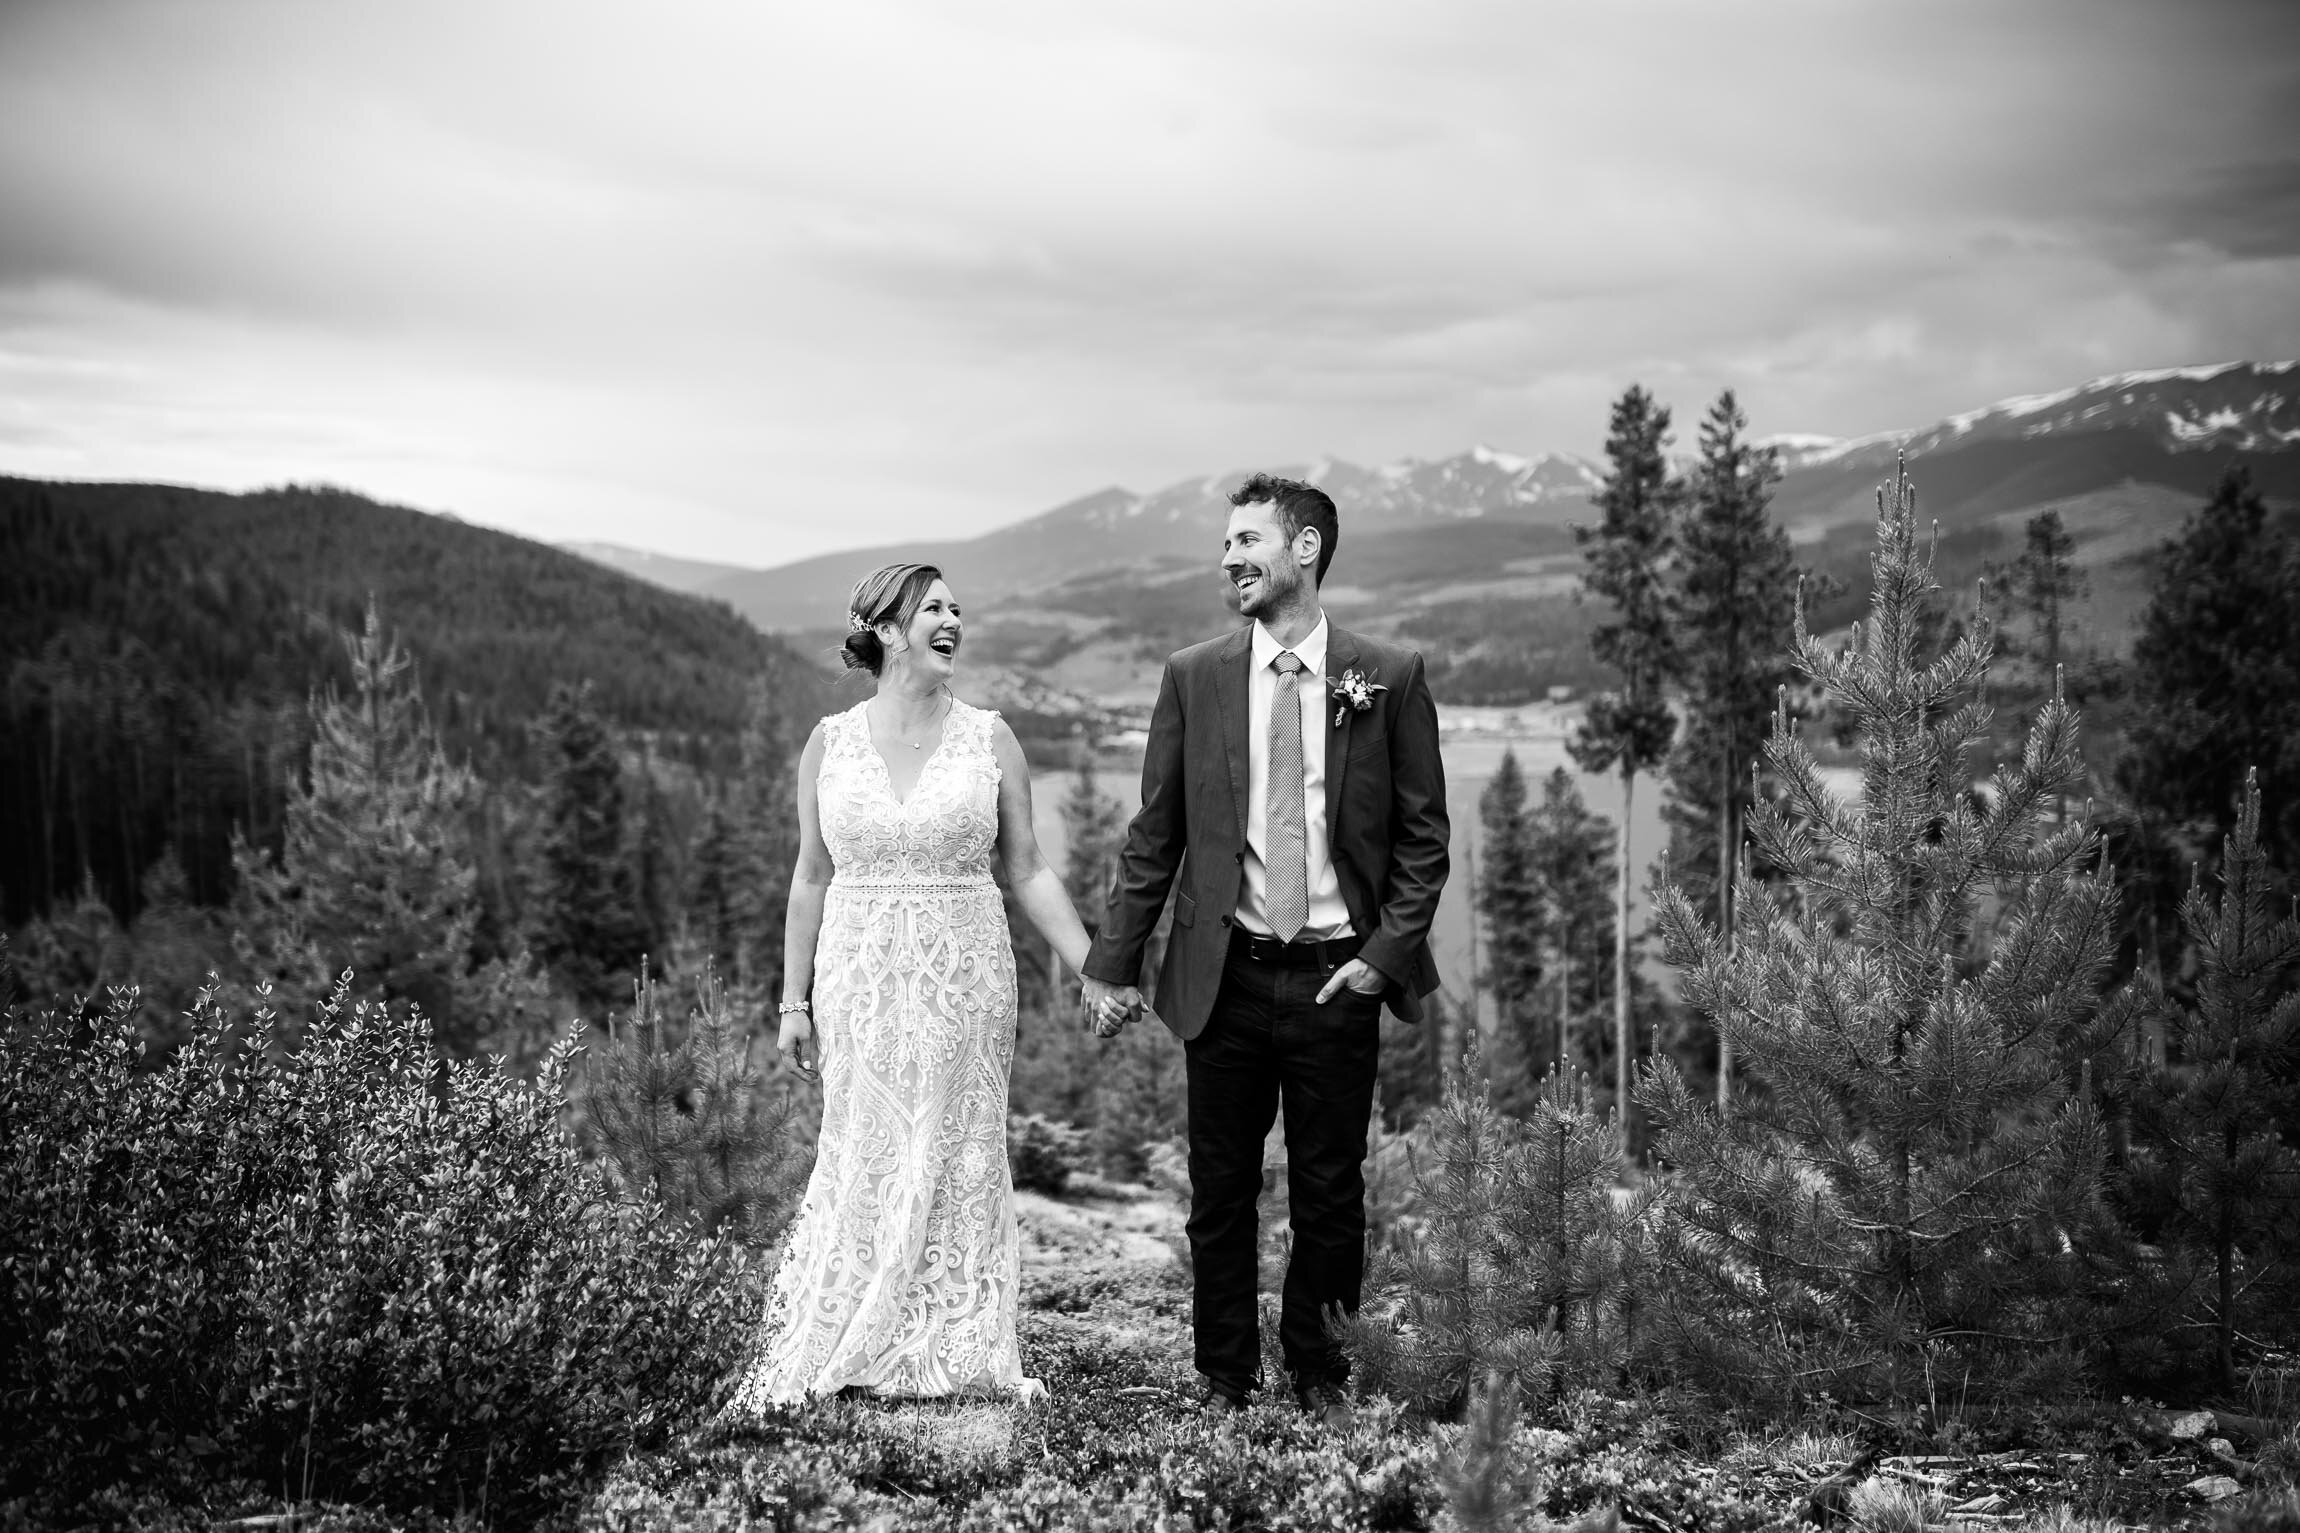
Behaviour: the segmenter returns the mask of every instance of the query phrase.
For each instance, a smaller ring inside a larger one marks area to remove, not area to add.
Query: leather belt
[[[1241,926],[1233,926],[1230,941],[1230,953],[1253,962],[1288,968],[1331,970],[1355,957],[1363,945],[1364,938],[1355,935],[1331,940],[1300,939],[1285,943],[1273,936],[1257,934]]]

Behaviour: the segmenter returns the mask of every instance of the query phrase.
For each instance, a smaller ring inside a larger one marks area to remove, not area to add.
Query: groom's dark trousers
[[[1186,1043],[1192,1207],[1187,1227],[1194,1267],[1195,1366],[1218,1390],[1241,1399],[1254,1385],[1259,1368],[1257,1296],[1257,1198],[1262,1190],[1264,1140],[1282,1101],[1292,1242],[1282,1288],[1280,1338],[1284,1367],[1298,1382],[1339,1381],[1347,1363],[1324,1332],[1323,1317],[1332,1305],[1354,1314],[1360,1303],[1365,1232],[1363,1163],[1376,1080],[1381,998],[1343,989],[1321,1006],[1315,996],[1341,962],[1356,952],[1358,941],[1281,943],[1234,928],[1219,992],[1205,1029]]]
[[[1279,1335],[1288,1367],[1305,1383],[1340,1377],[1344,1360],[1324,1334],[1320,1314],[1330,1303],[1355,1310],[1362,1280],[1364,1224],[1362,1167],[1383,1004],[1411,1023],[1438,982],[1427,938],[1448,868],[1449,826],[1435,712],[1419,654],[1335,627],[1326,646],[1326,824],[1329,853],[1354,937],[1322,945],[1247,937],[1235,920],[1243,874],[1247,799],[1249,631],[1241,629],[1170,658],[1151,719],[1140,808],[1129,827],[1103,924],[1084,970],[1107,984],[1139,984],[1145,948],[1171,894],[1174,922],[1154,994],[1158,1015],[1185,1042],[1188,1063],[1197,1366],[1217,1390],[1242,1396],[1259,1378],[1254,1230],[1263,1140],[1281,1103],[1285,1112],[1294,1251],[1285,1282]],[[1342,994],[1320,1007],[1315,994],[1353,952],[1386,979],[1380,996]],[[1350,672],[1381,688],[1361,710],[1337,694]]]

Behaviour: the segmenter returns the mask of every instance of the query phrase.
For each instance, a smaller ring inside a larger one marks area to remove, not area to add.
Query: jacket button
[[[1234,853],[1234,861],[1242,865],[1243,861],[1243,854],[1242,850]]]
[[[1223,915],[1220,919],[1220,923],[1223,927],[1227,928],[1232,925],[1232,917],[1229,915]]]

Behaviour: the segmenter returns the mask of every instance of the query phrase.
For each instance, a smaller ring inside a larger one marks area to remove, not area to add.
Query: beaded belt
[[[994,881],[987,872],[967,879],[930,881],[906,878],[883,878],[853,877],[843,874],[834,874],[830,890],[865,893],[944,894],[969,893],[997,888]]]

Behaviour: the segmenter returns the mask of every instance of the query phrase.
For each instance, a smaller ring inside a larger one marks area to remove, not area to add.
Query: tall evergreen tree
[[[684,879],[680,875],[671,806],[660,777],[661,765],[655,758],[651,744],[644,741],[627,783],[624,859],[632,871],[634,905],[643,929],[642,951],[666,953],[681,916]]]
[[[1570,746],[1577,763],[1587,772],[1619,771],[1624,795],[1616,886],[1615,977],[1616,1099],[1627,1117],[1634,1046],[1631,1009],[1630,954],[1631,825],[1636,777],[1664,763],[1675,731],[1664,688],[1678,668],[1667,580],[1683,486],[1671,472],[1666,457],[1671,413],[1635,384],[1613,406],[1605,448],[1610,467],[1594,500],[1602,515],[1598,527],[1574,529],[1585,556],[1584,593],[1610,602],[1613,615],[1592,629],[1592,655],[1619,674],[1619,686],[1593,701]]]
[[[1577,1054],[1573,1041],[1582,1019],[1596,1017],[1614,993],[1614,972],[1604,959],[1615,943],[1616,917],[1606,880],[1616,861],[1615,828],[1588,808],[1573,774],[1560,766],[1544,780],[1542,799],[1527,815],[1528,876],[1543,912],[1544,948],[1554,1020],[1548,1055],[1562,1075],[1600,1068],[1605,1052],[1596,1036]]]
[[[726,832],[728,840],[727,934],[723,960],[732,966],[736,987],[751,1005],[780,994],[784,921],[798,842],[795,769],[800,740],[794,739],[789,696],[771,674],[753,682],[742,735],[739,776],[726,795]]]
[[[1074,1021],[1076,988],[1055,986],[1050,994],[1041,1026],[1047,1046],[1039,1050],[1042,1071],[1057,1059],[1065,1060],[1080,1089],[1074,1098],[1078,1115],[1088,1121],[1090,1143],[1100,1164],[1112,1173],[1131,1178],[1144,1173],[1148,1147],[1179,1132],[1183,1121],[1183,1084],[1179,1057],[1160,1029],[1135,1027],[1106,1043],[1083,1035]],[[1117,803],[1099,789],[1091,763],[1082,760],[1062,804],[1065,832],[1064,882],[1090,933],[1099,927],[1115,874],[1126,823]],[[1050,950],[1048,969],[1056,967]]]
[[[1091,759],[1082,759],[1061,808],[1065,828],[1066,850],[1063,874],[1065,887],[1090,934],[1098,932],[1111,891],[1127,822],[1116,801],[1100,791]]]
[[[359,992],[418,1007],[433,1020],[440,1047],[455,1055],[474,1052],[502,1020],[487,1014],[500,983],[516,984],[523,959],[484,978],[473,939],[480,911],[466,825],[479,787],[469,770],[448,761],[425,712],[407,653],[384,633],[378,609],[370,603],[360,634],[344,636],[354,684],[349,699],[330,691],[310,701],[312,745],[305,779],[288,785],[281,849],[275,859],[240,837],[233,856],[240,881],[232,915],[243,960],[289,1001],[316,1005],[346,968]]]
[[[1741,843],[1739,812],[1779,688],[1788,680],[1796,576],[1788,536],[1769,512],[1772,488],[1781,477],[1776,452],[1749,444],[1746,418],[1730,388],[1721,394],[1700,427],[1700,457],[1691,478],[1680,538],[1680,565],[1674,597],[1685,692],[1686,726],[1670,762],[1671,868],[1693,899],[1707,891],[1729,943],[1734,926],[1731,904]],[[1729,1041],[1718,1038],[1717,1086],[1720,1109],[1728,1104],[1732,1065]],[[1705,859],[1698,840],[1709,841]]]
[[[689,863],[693,875],[685,903],[688,932],[716,962],[732,965],[739,940],[735,916],[735,892],[740,876],[736,866],[725,789],[707,800]]]
[[[1477,870],[1476,897],[1485,932],[1482,977],[1494,999],[1499,1028],[1509,1042],[1491,1056],[1523,1074],[1524,1080],[1501,1082],[1504,1103],[1513,1105],[1520,1089],[1531,1091],[1551,1050],[1543,1047],[1539,986],[1548,921],[1541,890],[1534,879],[1523,772],[1513,751],[1506,751],[1495,773],[1481,793],[1479,803],[1482,853]]]
[[[551,746],[537,949],[595,1016],[614,1004],[614,996],[637,976],[649,936],[638,902],[634,871],[626,855],[623,769],[612,736],[590,702],[590,687],[562,683],[554,688],[545,726]]]
[[[2137,1192],[2151,1219],[2208,1251],[2215,1280],[2209,1315],[2216,1383],[2224,1393],[2236,1388],[2235,1343],[2240,1321],[2288,1344],[2300,1330],[2294,1264],[2300,1262],[2300,1152],[2283,1137],[2300,1099],[2300,924],[2278,910],[2260,841],[2261,803],[2256,775],[2249,779],[2221,864],[2217,904],[2193,887],[2181,909],[2186,936],[2199,961],[2196,1004],[2174,1007],[2167,1039],[2171,1059],[2140,1091],[2135,1106]]]
[[[2175,910],[2191,863],[2209,857],[2235,828],[2244,772],[2256,766],[2279,808],[2261,824],[2261,843],[2271,866],[2289,874],[2300,867],[2300,547],[2275,529],[2245,467],[2231,468],[2157,561],[2157,580],[2135,642],[2131,671],[2133,717],[2115,777],[2135,820],[2130,848],[2119,851],[2141,874],[2143,941],[2162,968],[2173,970],[2177,944]]]
[[[2045,510],[2025,522],[2022,554],[1992,573],[2007,615],[2018,618],[2024,631],[2016,645],[2038,664],[2047,685],[2063,665],[2065,635],[2071,619],[2070,606],[2087,592],[2090,584],[2073,559],[2076,545],[2057,510]],[[2004,637],[2000,632],[2000,646],[2008,648]]]
[[[1643,1087],[1661,1154],[1681,1172],[1660,1248],[1679,1284],[1667,1315],[1676,1346],[1708,1379],[1740,1390],[1882,1396],[1903,1405],[1944,1367],[1981,1390],[2009,1378],[2000,1354],[2074,1346],[2075,1248],[2096,1223],[2104,1134],[2067,1060],[2125,1025],[2129,1011],[2099,1004],[2114,922],[2114,891],[2089,828],[2047,826],[2043,807],[2081,773],[2075,713],[2056,698],[2038,716],[2020,760],[1975,792],[1970,754],[1988,732],[1988,711],[1971,700],[1988,669],[1985,623],[1926,668],[1916,658],[1929,569],[1917,551],[1915,501],[1904,474],[1881,498],[1871,615],[1837,654],[1797,626],[1799,666],[1854,725],[1864,765],[1858,802],[1839,800],[1782,713],[1765,750],[1786,798],[1752,809],[1751,835],[1788,877],[1796,904],[1785,913],[1743,888],[1730,949],[1677,889],[1662,889],[1658,915],[1687,1000],[1731,1039],[1748,1075],[1764,1087],[1727,1118],[1695,1095],[1673,1062],[1658,1062]],[[1985,899],[2002,912],[1984,964],[1979,961],[1975,922]]]

